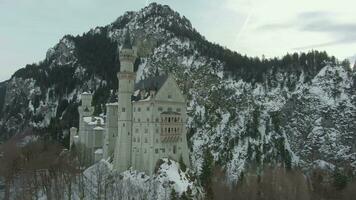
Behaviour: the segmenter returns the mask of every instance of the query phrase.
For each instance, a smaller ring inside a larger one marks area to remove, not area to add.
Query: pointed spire
[[[124,40],[123,47],[121,48],[126,49],[132,49],[132,45],[130,37],[129,30],[127,30],[125,34],[125,38]]]

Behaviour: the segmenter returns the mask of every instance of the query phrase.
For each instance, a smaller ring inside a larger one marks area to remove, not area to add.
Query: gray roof
[[[161,76],[156,76],[152,77],[142,80],[135,84],[135,90],[154,90],[158,91],[163,85],[167,79],[168,77],[168,75],[159,75]]]
[[[161,76],[156,76],[141,80],[137,83],[135,85],[135,91],[137,90],[144,91],[142,94],[140,93],[137,94],[137,96],[132,95],[132,101],[136,101],[143,100],[148,98],[150,94],[149,93],[150,90],[158,91],[163,85],[167,79],[168,77],[168,75],[159,75]],[[143,95],[143,96],[140,95],[144,94]]]

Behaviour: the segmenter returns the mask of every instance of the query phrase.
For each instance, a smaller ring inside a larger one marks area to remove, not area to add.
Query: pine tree
[[[187,168],[183,160],[182,155],[180,155],[179,162],[180,169],[184,172],[185,172]]]
[[[178,200],[179,198],[178,194],[177,193],[174,188],[173,188],[170,195],[170,199],[173,200]]]
[[[212,185],[213,166],[213,161],[214,163],[213,156],[209,150],[210,149],[206,149],[204,153],[204,158],[201,171],[200,177],[200,181],[206,192],[206,199],[213,199],[213,193],[211,185]]]

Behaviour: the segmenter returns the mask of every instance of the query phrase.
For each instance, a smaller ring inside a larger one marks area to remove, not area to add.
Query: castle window
[[[164,109],[162,107],[158,107],[158,111],[162,111]]]
[[[168,122],[172,121],[171,120],[170,116],[168,119]]]
[[[159,118],[156,118],[156,122],[159,122]]]
[[[123,106],[122,111],[123,112],[125,112],[125,108]]]
[[[140,118],[138,118],[138,122],[140,122]]]
[[[176,145],[174,145],[173,148],[173,154],[176,154]]]
[[[128,135],[130,135],[130,132],[128,132]]]
[[[177,112],[181,112],[181,109],[179,108],[176,109]]]
[[[168,133],[170,133],[170,128],[168,128]]]
[[[137,128],[136,127],[135,132],[138,133],[139,129]]]
[[[147,118],[147,122],[149,122],[149,118]]]
[[[158,149],[155,149],[155,153],[158,154]]]
[[[144,153],[147,153],[147,151],[148,150],[144,149]]]
[[[125,127],[125,123],[123,123],[123,127]]]
[[[156,131],[157,135],[159,133],[159,129],[157,127]]]
[[[145,109],[148,111],[151,109],[148,107]]]
[[[173,97],[170,95],[168,95],[168,99],[171,99]]]
[[[158,139],[156,139],[156,143],[158,143]]]
[[[162,153],[165,153],[165,148],[160,149],[162,150]]]
[[[166,110],[171,111],[172,111],[172,108],[170,107]]]
[[[142,111],[141,110],[140,106],[139,108],[138,106],[138,112]]]

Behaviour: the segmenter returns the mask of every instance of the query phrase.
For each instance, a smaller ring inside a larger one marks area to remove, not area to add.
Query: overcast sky
[[[341,59],[356,55],[356,0],[351,0],[161,0],[156,2],[166,4],[188,18],[196,29],[210,41],[218,43],[231,49],[250,56],[259,56],[264,55],[268,57],[280,56],[290,52],[307,51],[311,49],[325,50],[330,54],[334,55]],[[0,0],[0,81],[6,80],[18,69],[28,64],[43,60],[48,49],[53,46],[66,34],[81,34],[96,26],[101,26],[109,24],[126,11],[133,10],[139,10],[152,1],[143,0],[14,0]]]

